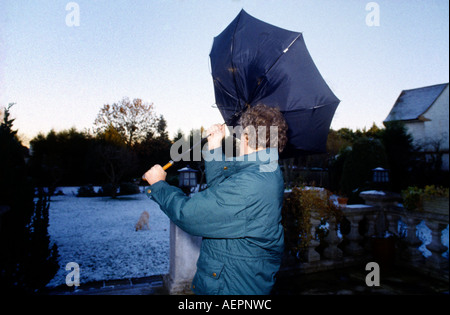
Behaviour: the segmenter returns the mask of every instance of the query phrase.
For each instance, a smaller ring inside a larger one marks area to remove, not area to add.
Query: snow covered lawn
[[[77,187],[62,188],[65,195],[52,197],[49,213],[49,232],[52,242],[56,243],[58,247],[60,269],[47,286],[52,287],[64,284],[67,275],[70,271],[65,271],[66,263],[75,262],[80,265],[80,283],[93,281],[142,277],[160,274],[167,274],[169,266],[169,220],[161,210],[158,205],[143,194],[117,197],[115,200],[108,197],[79,198],[75,196]],[[151,230],[135,231],[135,225],[144,209],[150,213],[149,224]]]

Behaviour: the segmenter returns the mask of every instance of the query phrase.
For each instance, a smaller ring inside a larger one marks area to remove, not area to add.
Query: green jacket
[[[274,284],[274,278],[280,266],[284,243],[283,228],[281,224],[281,211],[283,196],[283,180],[281,171],[278,165],[278,154],[274,148],[225,161],[220,148],[209,152],[204,152],[206,177],[208,185],[207,189],[188,197],[177,187],[171,186],[164,181],[159,181],[147,189],[147,195],[157,202],[164,213],[178,226],[189,234],[203,237],[197,268],[192,284],[192,290],[197,294],[269,294]]]

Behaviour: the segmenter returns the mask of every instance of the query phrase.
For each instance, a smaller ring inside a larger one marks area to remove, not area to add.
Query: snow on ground
[[[75,262],[80,265],[80,283],[94,281],[140,277],[168,273],[169,259],[169,229],[170,221],[155,202],[151,200],[143,193],[135,195],[121,196],[114,200],[108,197],[79,198],[75,196],[77,188],[70,187],[61,189],[65,195],[52,197],[49,213],[49,230],[51,241],[57,243],[59,256],[59,270],[47,286],[52,287],[65,284],[65,280],[70,271],[65,271],[66,263]],[[151,230],[135,231],[135,225],[144,209],[150,213],[149,224]]]

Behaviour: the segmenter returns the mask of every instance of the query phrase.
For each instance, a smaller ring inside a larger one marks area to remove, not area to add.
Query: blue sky
[[[302,32],[307,46],[319,70],[333,91],[341,100],[332,123],[332,128],[369,128],[374,122],[380,126],[402,90],[441,83],[449,82],[449,5],[447,0],[374,1],[379,7],[380,26],[367,26],[366,21],[366,5],[372,1],[352,0],[115,0],[75,0],[80,9],[80,26],[66,26],[66,5],[71,1],[51,0],[3,0],[0,4],[0,107],[16,101],[12,114],[16,119],[15,128],[29,140],[41,131],[45,133],[51,129],[60,130],[75,127],[80,130],[91,127],[100,108],[105,104],[119,101],[125,96],[154,103],[156,112],[165,116],[171,137],[179,128],[185,131],[223,121],[217,109],[212,106],[215,101],[209,65],[209,54],[213,40],[234,18],[242,8],[255,17],[267,22],[290,30]]]

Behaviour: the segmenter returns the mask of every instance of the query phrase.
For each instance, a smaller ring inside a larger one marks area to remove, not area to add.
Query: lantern
[[[197,173],[198,171],[193,169],[188,166],[186,167],[178,170],[179,174],[179,187],[182,188],[187,188],[190,190],[189,191],[197,186]]]
[[[373,182],[376,183],[388,183],[389,181],[389,170],[387,170],[381,167],[378,167],[372,170],[373,176]]]

